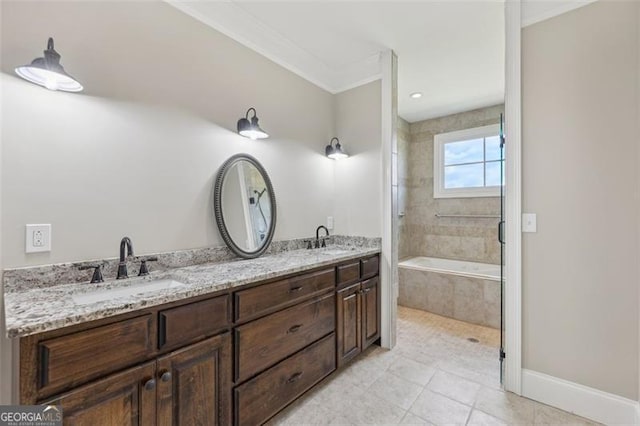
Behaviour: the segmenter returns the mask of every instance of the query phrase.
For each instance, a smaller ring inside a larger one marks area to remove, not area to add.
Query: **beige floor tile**
[[[387,370],[388,368],[399,355],[399,352],[396,350],[391,350],[379,347],[374,345],[370,347],[367,351],[361,355],[361,359],[365,362],[374,365],[383,370]]]
[[[472,408],[429,390],[425,389],[410,408],[410,412],[436,425],[464,425]]]
[[[534,421],[535,402],[518,396],[512,393],[492,389],[484,387],[478,392],[475,408],[501,419],[509,424],[531,425]]]
[[[311,396],[311,401],[313,402],[326,407],[333,407],[339,412],[350,407],[353,401],[358,400],[364,392],[364,389],[360,388],[342,380],[334,380],[326,385],[318,392]],[[342,372],[338,373],[343,376]],[[340,379],[341,377],[336,378]]]
[[[389,366],[388,372],[418,385],[422,386],[426,385],[435,373],[436,371],[435,367],[428,365],[400,356]]]
[[[467,424],[469,426],[507,426],[507,424],[501,420],[495,417],[478,410],[474,409],[471,414]]]
[[[329,424],[331,425],[338,426],[351,426],[355,423],[351,423],[350,420],[340,414],[339,414],[334,418],[333,418]]]
[[[290,411],[281,419],[279,415],[274,421],[273,425],[286,426],[309,425],[318,425],[331,424],[337,415],[338,414],[326,407],[317,404],[306,402]]]
[[[418,396],[424,390],[422,386],[412,383],[391,373],[385,373],[369,387],[367,391],[383,399],[396,405],[405,410],[409,409]]]
[[[481,385],[453,374],[442,371],[438,371],[429,383],[427,388],[434,392],[439,393],[464,404],[472,406],[475,401],[477,394],[481,387]]]
[[[345,380],[355,386],[365,389],[369,388],[374,382],[384,374],[386,369],[382,368],[375,363],[364,360],[354,365],[348,367],[344,372]]]
[[[398,348],[394,348],[400,356],[416,361],[429,366],[437,367],[440,361],[440,360],[432,355],[422,351],[426,344],[422,343],[417,343],[405,344],[401,341],[399,341],[397,347]]]
[[[499,377],[489,376],[475,371],[456,361],[452,361],[450,362],[444,362],[439,366],[442,370],[465,378],[468,380],[475,382],[483,386],[496,390],[501,390],[502,388]]]
[[[382,399],[374,395],[365,392],[361,397],[356,400],[352,401],[350,405],[345,409],[340,410],[339,414],[354,424],[371,425],[398,424],[407,412],[393,404]]]
[[[599,425],[597,423],[572,414],[543,404],[536,404],[535,409],[535,417],[534,421],[535,425],[589,425],[587,426]]]
[[[432,424],[410,412],[407,412],[400,424],[401,425],[412,425],[429,426]]]

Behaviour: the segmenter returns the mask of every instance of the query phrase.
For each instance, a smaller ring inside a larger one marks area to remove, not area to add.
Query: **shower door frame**
[[[521,0],[507,0],[505,4],[505,134],[506,138],[505,151],[505,240],[505,280],[503,301],[504,305],[504,348],[506,355],[504,361],[504,389],[522,395],[522,240],[521,229],[522,207],[522,165],[521,113]]]

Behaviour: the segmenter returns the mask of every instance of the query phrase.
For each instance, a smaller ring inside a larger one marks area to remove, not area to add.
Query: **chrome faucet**
[[[326,233],[326,237],[329,237],[329,232],[327,228],[325,226],[321,225],[316,229],[315,249],[320,247],[320,243],[319,234],[320,229],[324,229]],[[325,239],[323,237],[322,242],[322,247],[326,247]]]
[[[123,237],[120,244],[120,254],[117,275],[117,279],[121,279],[128,278],[128,275],[126,262],[126,258],[134,256],[132,241],[129,237]],[[125,258],[125,246],[127,250],[127,255]]]

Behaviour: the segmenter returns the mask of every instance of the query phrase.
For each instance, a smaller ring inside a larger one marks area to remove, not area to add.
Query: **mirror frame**
[[[214,201],[213,199],[215,219],[220,233],[224,241],[232,252],[241,257],[247,259],[257,258],[263,254],[268,248],[272,240],[275,230],[277,214],[276,199],[272,184],[268,174],[262,165],[253,157],[247,154],[242,153],[234,155],[225,161],[221,166],[217,175],[214,187]],[[231,237],[226,226],[222,210],[222,189],[225,178],[232,166],[241,161],[247,161],[257,169],[263,178],[269,194],[269,198],[271,205],[271,221],[265,241],[259,249],[252,251],[245,250],[238,246]]]

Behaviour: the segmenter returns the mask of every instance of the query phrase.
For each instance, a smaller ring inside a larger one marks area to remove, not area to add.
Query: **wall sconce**
[[[47,48],[44,52],[44,57],[34,59],[31,64],[22,66],[15,68],[16,74],[26,80],[51,90],[58,90],[70,92],[79,92],[83,90],[83,86],[74,78],[68,74],[66,72],[60,63],[60,56],[54,49],[54,42],[53,38],[48,38]]]
[[[349,155],[344,151],[343,151],[340,143],[338,137],[333,137],[330,142],[330,144],[326,146],[325,151],[327,157],[332,159],[337,160],[349,157]],[[335,140],[336,142],[335,146],[332,145]]]
[[[258,122],[258,118],[254,107],[248,109],[246,114],[244,118],[239,119],[237,125],[237,130],[240,135],[247,137],[253,140],[260,139],[264,139],[270,137],[267,133],[259,127]],[[249,122],[249,113],[253,110],[253,116]]]

